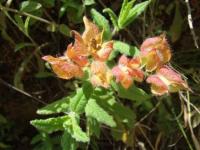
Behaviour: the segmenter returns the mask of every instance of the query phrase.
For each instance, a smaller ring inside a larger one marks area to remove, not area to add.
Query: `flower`
[[[165,35],[160,35],[160,36],[149,38],[145,40],[142,44],[140,48],[141,52],[142,63],[145,65],[146,65],[146,71],[148,71],[150,72],[155,70],[160,67],[164,64],[170,61],[171,55],[170,48],[167,41],[165,37]]]
[[[80,66],[83,67],[89,64],[88,57],[87,59],[88,53],[86,46],[85,46],[81,37],[80,34],[75,31],[72,31],[72,34],[73,32],[75,36],[75,40],[74,45],[70,44],[68,45],[67,49],[64,54],[67,57],[72,60]]]
[[[82,38],[84,42],[84,43],[88,49],[88,51],[94,58],[94,59],[102,61],[106,61],[108,58],[113,48],[113,41],[103,42],[103,31],[100,32],[97,26],[88,19],[86,18],[88,17],[84,17],[83,19],[85,27],[85,31],[83,33]]]
[[[122,55],[119,60],[118,65],[113,68],[112,71],[113,75],[116,77],[116,81],[121,83],[124,88],[129,88],[133,82],[133,80],[135,80],[139,82],[142,82],[144,77],[144,75],[142,71],[141,71],[139,67],[141,62],[139,57],[134,58],[130,59],[129,59],[124,55]]]
[[[162,95],[166,93],[173,92],[178,92],[179,90],[183,90],[188,89],[188,85],[187,84],[181,77],[181,75],[176,72],[171,68],[168,66],[165,65],[159,69],[155,75],[152,75],[147,78],[147,83],[150,83],[151,85],[151,90],[153,94],[158,95]]]
[[[46,56],[44,56],[43,59],[50,63],[52,67],[53,70],[58,77],[64,79],[70,79],[74,77],[81,77],[83,76],[83,72],[80,66],[77,65],[72,62],[65,57],[64,56],[62,57],[58,57],[58,58],[48,55]]]
[[[106,62],[98,61],[94,61],[93,63],[92,61],[91,68],[91,74],[92,72],[91,79],[91,83],[95,86],[101,86],[105,88],[108,88],[110,84],[112,77],[112,73],[110,69],[109,69],[105,63]]]

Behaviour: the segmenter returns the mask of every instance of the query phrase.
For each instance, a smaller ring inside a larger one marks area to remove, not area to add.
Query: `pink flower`
[[[141,71],[139,67],[141,62],[139,57],[130,59],[128,58],[124,55],[122,55],[119,60],[118,65],[113,68],[112,71],[113,75],[116,77],[116,81],[121,83],[123,87],[127,89],[128,88],[132,85],[133,81],[135,80],[139,82],[142,82],[144,77],[144,75],[142,71]]]
[[[183,90],[188,89],[188,85],[187,84],[181,77],[181,75],[176,72],[171,68],[170,67],[165,65],[159,69],[155,75],[152,75],[147,78],[147,83],[150,83],[151,85],[151,90],[153,94],[158,95],[162,95],[166,93],[173,92],[178,92],[179,90]]]
[[[108,88],[110,84],[111,80],[113,76],[111,71],[107,66],[105,62],[99,61],[93,61],[91,65],[91,83],[95,86],[101,86],[105,88]]]
[[[149,38],[145,40],[142,44],[140,48],[141,52],[142,63],[145,65],[146,65],[146,70],[150,72],[155,70],[162,66],[162,65],[170,61],[171,55],[170,48],[166,39],[164,35],[160,35],[160,36]]]

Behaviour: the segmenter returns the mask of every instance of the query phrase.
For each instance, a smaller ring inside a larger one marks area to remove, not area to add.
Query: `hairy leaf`
[[[126,89],[121,86],[121,84],[118,84],[113,82],[112,85],[114,89],[118,92],[119,96],[119,97],[124,98],[135,101],[143,101],[149,99],[150,97],[146,92],[139,88],[138,88],[133,84],[130,88]]]
[[[67,116],[63,116],[61,117],[54,118],[42,119],[38,119],[31,121],[31,124],[38,129],[44,132],[51,133],[57,131],[65,129],[63,127],[63,123],[67,121],[68,119],[69,121],[69,117]]]
[[[56,101],[50,104],[49,104],[46,106],[37,110],[37,114],[44,115],[48,115],[56,113],[67,112],[69,108],[69,101],[70,97],[65,97],[59,100],[56,100]]]
[[[93,99],[91,98],[88,102],[85,109],[86,115],[87,117],[91,117],[96,119],[97,120],[99,121],[97,122],[103,123],[111,127],[115,127],[116,125],[116,124],[112,116],[106,112],[103,108],[99,106],[95,99]]]
[[[87,136],[85,132],[83,132],[83,131],[79,125],[77,121],[77,117],[76,119],[75,114],[71,114],[70,116],[70,120],[67,122],[65,122],[64,127],[76,141],[83,142],[87,142],[89,141],[89,137]]]
[[[121,8],[119,17],[118,22],[119,28],[122,29],[126,26],[123,25],[127,22],[128,19],[127,18],[129,15],[129,13],[133,5],[136,0],[131,0],[129,3],[128,0],[124,0],[123,5],[122,3],[122,8]]]
[[[150,1],[144,1],[146,2],[142,2],[136,5],[130,10],[125,22],[123,22],[122,27],[124,28],[132,22],[145,10],[148,5],[149,5]]]
[[[86,97],[82,88],[78,88],[80,89],[77,89],[76,93],[70,100],[70,106],[71,110],[77,113],[79,113],[79,114],[84,112],[84,109],[88,101],[88,97]]]
[[[109,15],[111,20],[114,27],[118,32],[119,29],[117,19],[118,21],[118,19],[116,15],[113,11],[113,10],[109,8],[105,8],[103,11],[104,13],[108,13],[108,15]]]
[[[114,49],[114,50],[118,51],[122,54],[124,54],[128,56],[135,56],[139,54],[139,49],[137,47],[129,45],[129,44],[119,41],[114,41],[114,47],[113,45]]]
[[[61,144],[62,150],[76,150],[77,148],[77,143],[76,142],[67,131],[64,131],[64,132],[61,139]]]
[[[99,138],[100,134],[100,126],[99,122],[95,119],[90,117],[87,117],[87,125],[89,130],[89,134],[91,135],[95,134],[94,135]]]

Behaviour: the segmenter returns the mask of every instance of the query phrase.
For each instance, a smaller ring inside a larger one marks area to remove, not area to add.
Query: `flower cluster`
[[[176,92],[180,90],[187,89],[188,87],[186,83],[176,71],[165,64],[170,61],[171,55],[170,48],[166,39],[164,35],[146,39],[142,44],[140,48],[140,55],[132,58],[129,58],[124,55],[121,56],[118,62],[118,64],[111,69],[108,67],[106,63],[113,48],[113,41],[103,42],[103,31],[100,31],[98,27],[93,23],[85,17],[83,19],[85,27],[85,30],[81,36],[77,31],[72,31],[75,38],[75,42],[68,45],[67,49],[62,57],[44,56],[43,59],[50,63],[54,72],[56,73],[58,77],[65,79],[70,79],[74,77],[82,78],[84,74],[84,68],[89,68],[90,72],[90,79],[91,83],[95,86],[101,86],[107,89],[110,85],[111,80],[115,78],[116,82],[119,82],[124,88],[128,89],[132,85],[134,81],[141,82],[145,79],[145,73],[151,74],[148,75],[146,81],[151,84],[151,90],[153,94],[158,95],[162,95],[171,92]]]
[[[106,88],[108,87],[112,76],[111,72],[107,66],[105,61],[107,60],[113,48],[113,41],[103,42],[102,35],[103,37],[103,32],[104,31],[100,32],[97,26],[86,18],[85,16],[83,19],[85,27],[85,32],[81,35],[77,32],[76,31],[72,31],[73,35],[74,33],[75,40],[74,44],[69,44],[66,51],[64,52],[64,56],[60,57],[46,56],[43,57],[43,59],[50,63],[54,72],[56,73],[58,77],[65,79],[70,79],[74,77],[78,77],[79,78],[83,77],[84,73],[84,69],[85,67],[89,67],[91,71],[91,81],[93,85],[98,86],[102,86]]]

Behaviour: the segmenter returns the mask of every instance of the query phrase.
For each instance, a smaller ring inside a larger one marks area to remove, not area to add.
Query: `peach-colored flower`
[[[78,32],[74,31],[71,32],[74,34],[75,41],[73,45],[71,44],[68,45],[67,49],[64,54],[66,56],[78,64],[78,65],[83,67],[84,66],[85,66],[89,64],[88,58],[87,60],[88,54],[89,56],[88,50],[81,36]]]
[[[141,52],[142,63],[146,65],[146,70],[150,72],[155,70],[160,67],[164,64],[170,61],[171,55],[170,48],[167,41],[165,37],[165,35],[160,35],[160,36],[149,38],[145,40],[142,44],[140,48]]]
[[[70,79],[74,77],[81,77],[83,76],[83,72],[80,66],[77,65],[72,62],[65,57],[64,56],[62,57],[58,57],[58,58],[48,55],[46,56],[44,56],[43,59],[50,63],[52,67],[52,68],[56,75],[60,78],[66,79]]]
[[[128,88],[132,85],[134,79],[135,80],[139,82],[142,82],[144,77],[144,75],[142,71],[141,71],[139,67],[141,62],[140,63],[140,58],[138,57],[130,59],[129,59],[124,55],[122,55],[119,60],[118,65],[113,68],[112,71],[113,75],[116,77],[116,81],[121,83],[123,87],[127,89]]]
[[[108,58],[113,48],[113,41],[103,42],[103,31],[100,32],[97,26],[88,19],[85,16],[83,19],[85,27],[85,31],[83,33],[82,38],[87,48],[89,53],[94,57],[94,59],[102,61],[106,61]]]
[[[176,72],[171,68],[170,67],[165,65],[159,69],[155,75],[152,75],[147,78],[147,82],[151,84],[151,90],[153,94],[158,95],[162,95],[166,93],[173,92],[178,92],[179,90],[183,90],[188,89],[188,85],[187,84],[181,77],[181,75]]]
[[[110,84],[112,77],[112,73],[110,69],[109,69],[105,63],[106,62],[98,61],[94,61],[93,63],[92,61],[91,68],[91,83],[95,86],[101,86],[105,88],[108,88]]]

